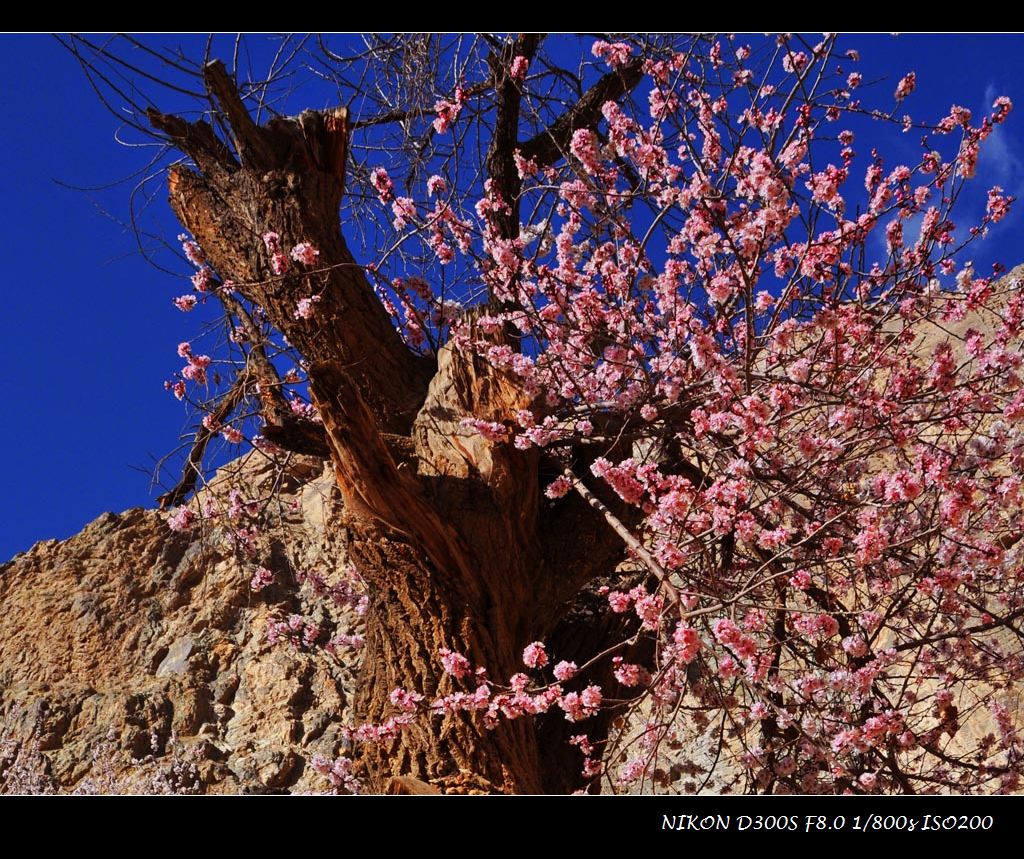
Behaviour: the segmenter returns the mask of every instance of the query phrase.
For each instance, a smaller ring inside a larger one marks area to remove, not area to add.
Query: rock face
[[[339,733],[353,683],[356,655],[347,647],[305,649],[302,642],[268,641],[268,625],[296,616],[315,629],[321,644],[338,631],[353,633],[360,623],[355,611],[322,598],[323,588],[344,578],[344,549],[324,524],[340,514],[333,476],[317,459],[294,460],[281,475],[265,457],[255,453],[222,470],[191,506],[219,510],[230,486],[237,493],[234,513],[211,517],[185,534],[169,529],[166,514],[141,508],[102,516],[69,540],[41,542],[0,568],[0,791],[252,792],[323,791],[329,785],[309,764],[316,753],[332,759],[345,744]],[[260,565],[273,571],[274,583],[256,592],[249,582]],[[246,542],[232,536],[240,526],[260,521],[259,533]]]

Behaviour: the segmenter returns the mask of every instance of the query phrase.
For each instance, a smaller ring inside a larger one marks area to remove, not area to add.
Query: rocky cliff
[[[206,527],[179,534],[169,529],[166,514],[140,508],[101,516],[69,540],[41,542],[0,567],[0,790],[107,792],[231,792],[321,791],[329,785],[309,764],[315,754],[332,757],[343,744],[338,732],[346,714],[356,655],[349,647],[311,649],[267,639],[269,625],[302,614],[325,640],[340,629],[351,633],[359,623],[355,612],[317,596],[304,573],[313,572],[319,589],[344,569],[344,551],[324,526],[340,505],[331,472],[317,459],[294,460],[281,476],[267,459],[255,453],[221,472],[194,504],[208,503],[230,484],[251,513],[274,522],[242,547],[228,528]],[[251,581],[258,562],[273,572],[274,582],[256,592]],[[274,516],[255,508],[272,502]]]

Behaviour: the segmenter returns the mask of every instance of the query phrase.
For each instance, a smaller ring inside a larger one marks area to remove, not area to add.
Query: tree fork
[[[448,344],[434,360],[415,355],[401,340],[343,238],[338,224],[348,129],[344,110],[274,119],[265,128],[255,125],[221,63],[206,67],[207,87],[227,118],[235,153],[203,122],[191,123],[150,110],[150,121],[191,158],[200,172],[176,164],[169,176],[171,206],[222,278],[233,278],[242,297],[262,307],[272,323],[306,358],[311,393],[323,421],[325,438],[351,522],[350,554],[371,588],[364,673],[356,701],[357,719],[379,724],[395,713],[388,695],[396,686],[429,697],[465,690],[443,672],[438,653],[442,647],[462,653],[499,685],[520,670],[523,647],[554,630],[561,613],[586,581],[613,568],[622,551],[601,517],[586,505],[564,504],[544,523],[536,453],[490,443],[460,423],[465,416],[507,422],[530,403],[515,378]],[[424,714],[386,745],[364,744],[356,759],[371,790],[395,789],[390,778],[414,778],[445,790],[529,792],[579,786],[579,779],[565,771],[564,730],[535,732],[532,719],[504,720],[488,729],[480,714]],[[284,247],[311,241],[320,251],[317,267],[274,274],[261,236],[276,231]],[[566,645],[576,659],[601,650],[606,638],[566,627]],[[313,318],[295,318],[296,302],[319,294]],[[567,546],[559,522],[574,528],[574,548]]]

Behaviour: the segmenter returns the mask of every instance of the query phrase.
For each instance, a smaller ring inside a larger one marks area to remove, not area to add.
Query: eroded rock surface
[[[164,513],[140,508],[101,516],[69,540],[40,542],[0,568],[0,786],[68,791],[181,789],[199,792],[321,791],[328,785],[309,765],[313,755],[335,756],[344,744],[340,734],[353,683],[356,655],[350,648],[312,649],[267,640],[268,624],[299,614],[320,627],[321,644],[340,629],[350,633],[359,625],[354,611],[336,606],[296,583],[296,572],[315,571],[328,582],[344,570],[343,530],[324,527],[341,512],[333,475],[316,459],[295,460],[284,473],[280,496],[267,506],[279,477],[268,459],[254,454],[223,470],[192,504],[199,509],[232,486],[263,526],[248,549],[230,535],[243,521],[214,516],[186,534],[170,530]],[[273,570],[275,583],[256,593],[249,584],[259,565]]]

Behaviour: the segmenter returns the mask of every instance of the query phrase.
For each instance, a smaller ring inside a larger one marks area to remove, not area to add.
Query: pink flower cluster
[[[446,648],[439,649],[439,655],[445,672],[457,679],[461,679],[468,676],[472,673],[472,666],[468,659],[462,654],[452,651]]]
[[[629,61],[632,51],[631,47],[627,43],[619,42],[609,43],[603,40],[597,40],[592,47],[592,52],[593,56],[603,59],[611,68],[616,69],[620,68],[626,65]]]
[[[185,382],[179,380],[174,382],[168,381],[164,381],[164,389],[172,392],[177,400],[183,400],[186,392]]]
[[[297,319],[309,319],[313,317],[316,305],[321,299],[320,295],[314,295],[307,298],[303,298],[298,301],[294,316]]]
[[[521,82],[525,80],[529,65],[529,61],[525,56],[517,55],[513,60],[510,67],[510,77],[517,82]]]
[[[963,264],[965,245],[1008,216],[1013,198],[991,187],[984,216],[964,222],[953,205],[978,167],[983,143],[1012,107],[1002,98],[979,120],[957,105],[937,122],[876,112],[860,100],[867,75],[837,68],[834,35],[812,45],[781,34],[770,51],[755,51],[731,38],[693,42],[689,50],[640,56],[640,44],[596,42],[592,52],[614,69],[643,62],[642,90],[602,105],[600,127],[574,129],[560,161],[541,165],[515,152],[515,197],[490,178],[478,200],[466,200],[460,171],[428,177],[423,198],[399,197],[385,169],[374,169],[368,180],[410,259],[435,262],[436,279],[379,271],[378,293],[410,344],[425,351],[446,340],[515,379],[531,406],[513,415],[469,414],[461,424],[491,442],[544,448],[545,461],[575,468],[542,488],[548,498],[564,497],[577,479],[600,495],[635,539],[619,584],[602,590],[613,612],[635,614],[630,628],[652,646],[649,660],[618,644],[599,659],[624,688],[645,691],[643,708],[619,700],[637,742],[608,782],[632,783],[659,771],[658,745],[669,743],[681,703],[697,730],[727,709],[752,790],[780,784],[791,790],[881,792],[921,773],[925,789],[996,787],[1020,738],[1009,714],[954,778],[955,705],[972,699],[971,684],[1020,681],[1024,668],[995,645],[994,631],[1024,605],[1015,537],[1024,529],[1024,379],[1022,287]],[[588,672],[524,638],[523,670],[501,684],[455,649],[438,652],[446,694],[430,701],[403,689],[391,693],[395,716],[351,731],[359,741],[389,741],[429,714],[466,712],[490,728],[500,719],[560,711],[570,722],[593,716],[606,702]],[[886,159],[865,127],[874,116],[880,129],[921,130],[926,145],[908,165]],[[492,300],[485,312],[467,315],[442,291],[453,268],[483,284]],[[435,105],[434,133],[451,131],[465,100],[460,91]],[[529,100],[534,97],[527,58],[516,57],[508,72]],[[316,265],[316,251],[302,242],[277,267]],[[575,737],[589,778],[601,772],[595,744]],[[201,290],[212,278],[200,250],[186,248]],[[326,577],[302,573],[302,586],[332,599]],[[986,335],[960,325],[971,313],[994,320]],[[896,88],[896,101],[906,102],[917,84],[912,72]],[[828,82],[810,103],[800,96],[820,72]],[[922,327],[949,341],[920,352]],[[311,319],[316,298],[297,299],[296,318]],[[206,365],[188,349],[189,372],[205,379]],[[284,255],[279,237],[268,233],[267,253]]]
[[[207,369],[213,361],[208,355],[196,355],[192,353],[191,343],[183,342],[178,345],[177,354],[188,362],[180,373],[184,378],[202,385],[207,384]]]
[[[171,530],[179,532],[186,532],[191,530],[198,517],[196,513],[191,509],[187,507],[179,507],[167,518],[167,524]]]
[[[434,103],[434,111],[436,115],[432,125],[437,134],[444,134],[449,128],[461,111],[465,98],[465,94],[461,87],[456,87],[454,100],[441,99]]]
[[[545,494],[548,498],[555,499],[565,496],[572,488],[572,483],[566,476],[559,476],[545,488]]]
[[[331,583],[317,570],[295,570],[295,579],[300,586],[308,586],[317,597],[328,598],[338,607],[353,609],[360,617],[366,613],[369,603],[365,584],[355,567],[349,565],[344,571],[344,576],[338,581]]]
[[[270,570],[264,567],[258,567],[250,579],[250,588],[255,594],[274,584],[274,573]]]
[[[494,442],[499,442],[507,440],[508,436],[508,428],[503,424],[497,422],[471,418],[466,418],[461,421],[461,425],[475,431],[489,441]]]
[[[346,757],[341,757],[331,760],[317,753],[310,761],[310,766],[317,772],[326,777],[332,788],[336,790],[342,790],[349,794],[359,794],[361,787],[360,783],[353,773],[353,761]]]
[[[526,647],[523,652],[522,658],[525,665],[532,668],[542,668],[548,664],[548,657],[543,642],[533,642]]]
[[[195,241],[190,239],[187,234],[183,234],[178,235],[178,240],[182,243],[182,247],[188,261],[197,268],[202,267],[206,262],[205,256],[201,248]]]
[[[291,258],[303,265],[311,267],[315,265],[321,252],[308,242],[300,242],[293,247],[290,254]]]
[[[337,655],[339,651],[346,650],[350,650],[354,652],[359,652],[365,645],[365,637],[357,634],[337,633],[329,639],[327,643],[324,645],[324,649],[333,654]]]
[[[308,650],[314,646],[319,638],[321,633],[319,625],[299,614],[291,614],[287,620],[278,621],[272,620],[267,624],[267,641],[272,645],[280,643],[286,643],[296,648]]]
[[[913,71],[906,74],[898,83],[895,93],[896,100],[903,100],[913,92],[916,87],[916,75]]]
[[[385,169],[378,167],[371,171],[370,178],[371,185],[377,193],[380,202],[386,204],[394,197],[394,188],[393,183]]]
[[[282,251],[279,233],[272,231],[267,231],[262,237],[266,250],[270,257],[270,266],[274,275],[280,276],[287,272],[289,267],[288,256]]]

